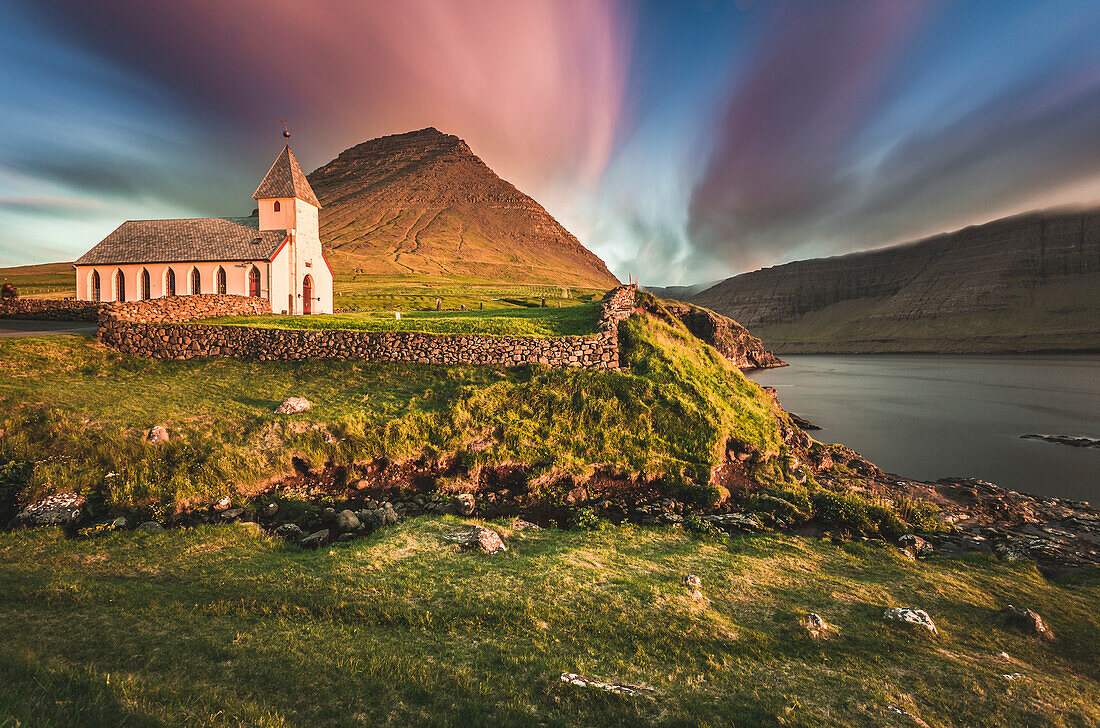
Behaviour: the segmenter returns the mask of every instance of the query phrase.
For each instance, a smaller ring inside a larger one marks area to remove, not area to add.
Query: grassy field
[[[511,549],[498,557],[456,552],[443,536],[459,527],[454,519],[419,518],[353,543],[308,553],[237,525],[147,534],[128,532],[67,541],[54,529],[0,535],[0,727],[111,726],[730,726],[1018,727],[1100,726],[1100,577],[1096,571],[1067,583],[1047,583],[1031,566],[977,559],[907,562],[894,548],[774,536],[719,540],[693,538],[677,530],[620,527],[591,532],[502,530]],[[1005,623],[998,613],[1007,603],[1028,605],[1043,614],[1058,638],[1047,644]],[[653,698],[619,696],[560,683],[561,671],[653,687]],[[942,631],[938,639],[881,620],[883,608],[906,605],[926,608]],[[814,642],[798,626],[807,610],[837,627],[831,638]],[[693,600],[679,581],[688,572],[702,577],[704,600]]]
[[[36,298],[61,298],[75,296],[75,283],[74,270],[69,262],[49,264],[0,268],[0,284],[9,283],[15,285],[21,296]]]
[[[444,310],[458,310],[464,305],[469,309],[512,309],[539,306],[545,297],[548,306],[570,306],[598,300],[604,293],[603,289],[580,288],[552,285],[506,284],[478,279],[444,278],[437,276],[385,276],[340,273],[336,277],[334,283],[334,307],[345,309],[391,311],[435,311],[437,297]]]
[[[476,334],[498,336],[537,337],[554,337],[595,333],[599,315],[599,304],[594,302],[560,308],[554,307],[515,307],[500,309],[461,311],[414,311],[403,313],[401,319],[397,319],[393,311],[381,311],[309,316],[236,316],[204,320],[198,323],[261,327],[265,328],[318,330],[335,329],[374,332],[400,331],[439,334]]]
[[[628,368],[624,372],[383,364],[335,361],[265,362],[224,359],[162,362],[121,355],[80,336],[0,340],[0,460],[26,468],[27,495],[74,487],[91,493],[113,507],[171,509],[179,503],[215,500],[227,490],[243,489],[290,469],[290,456],[301,452],[316,462],[350,463],[369,458],[456,455],[470,463],[528,463],[533,469],[583,473],[598,465],[704,483],[721,456],[726,435],[737,435],[764,450],[782,452],[774,406],[765,393],[716,352],[685,332],[647,319],[634,318],[621,327]],[[290,419],[272,411],[287,396],[304,396],[315,404],[311,411]],[[168,427],[173,439],[154,450],[143,443],[143,432],[156,423]]]

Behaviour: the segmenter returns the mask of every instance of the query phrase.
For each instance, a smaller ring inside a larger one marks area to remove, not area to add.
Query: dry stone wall
[[[202,294],[168,297],[121,303],[112,303],[104,306],[99,319],[101,323],[119,323],[124,322],[144,324],[159,323],[178,323],[222,316],[271,314],[270,302],[264,298],[233,295]]]
[[[14,299],[0,299],[0,318],[51,320],[96,321],[101,304],[71,299],[39,299],[18,298]]]
[[[596,334],[545,339],[472,335],[437,335],[402,332],[363,332],[340,330],[288,330],[218,325],[163,323],[172,315],[186,315],[183,321],[229,314],[220,308],[218,312],[195,315],[197,307],[182,309],[166,306],[164,311],[154,313],[145,308],[110,308],[100,317],[99,340],[106,345],[127,353],[161,359],[181,359],[227,357],[269,360],[325,359],[330,358],[431,364],[516,366],[526,364],[543,364],[555,367],[619,368],[618,324],[635,310],[635,286],[623,286],[610,291],[601,302],[601,314]],[[233,296],[184,297],[188,298],[237,299]],[[226,301],[215,306],[237,306],[236,301]]]

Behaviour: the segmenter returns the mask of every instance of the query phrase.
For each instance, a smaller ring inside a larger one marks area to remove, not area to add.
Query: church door
[[[254,266],[250,269],[248,278],[249,280],[249,297],[260,297],[260,271]]]
[[[303,313],[308,315],[312,313],[312,294],[313,282],[311,276],[308,275],[304,278],[302,287],[303,305]]]

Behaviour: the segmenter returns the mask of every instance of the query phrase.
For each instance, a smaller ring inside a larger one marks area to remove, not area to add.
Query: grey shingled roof
[[[290,148],[286,146],[276,159],[253,195],[253,199],[288,198],[299,198],[317,207],[321,206],[304,173]]]
[[[140,263],[268,260],[288,236],[285,230],[258,231],[258,217],[240,218],[206,218],[126,221],[98,244],[76,261],[76,265],[91,265]]]

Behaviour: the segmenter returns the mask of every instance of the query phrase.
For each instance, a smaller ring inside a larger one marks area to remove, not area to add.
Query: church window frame
[[[164,281],[164,288],[165,296],[167,297],[176,295],[176,279],[174,271],[169,265],[165,270]]]
[[[139,296],[140,300],[149,300],[151,297],[151,278],[147,268],[143,267],[139,277]]]
[[[113,277],[114,293],[114,300],[121,303],[126,302],[125,281],[125,273],[121,268],[117,268]]]
[[[281,205],[280,201],[276,200],[273,204],[273,212],[277,213],[281,211]]]
[[[99,272],[93,268],[89,277],[89,282],[90,296],[92,301],[97,302],[101,302],[101,278]]]
[[[189,291],[190,295],[201,295],[201,274],[197,267],[193,267],[190,272],[189,277]]]
[[[224,295],[227,293],[227,275],[224,267],[219,266],[216,272],[215,279],[215,294]]]

